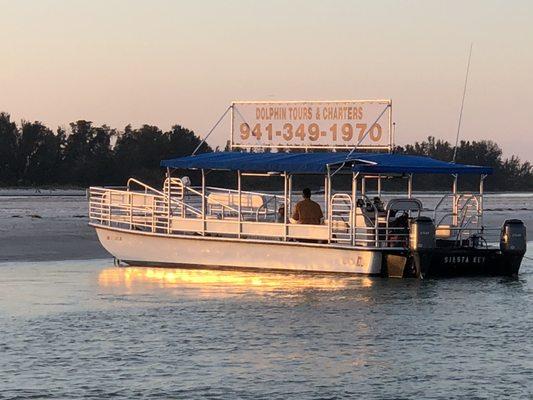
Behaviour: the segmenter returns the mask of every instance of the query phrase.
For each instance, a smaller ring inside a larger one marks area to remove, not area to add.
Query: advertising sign
[[[256,102],[233,102],[232,107],[232,147],[266,147],[289,148],[301,147],[308,148],[336,148],[387,149],[392,146],[391,125],[391,100],[356,100],[350,101]]]

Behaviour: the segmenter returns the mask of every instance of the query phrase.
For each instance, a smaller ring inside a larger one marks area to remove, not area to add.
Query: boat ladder
[[[152,232],[167,233],[169,229],[170,223],[168,203],[167,199],[163,197],[154,197],[152,211]]]
[[[185,196],[185,192],[184,183],[182,179],[178,178],[168,178],[164,180],[163,191],[166,196],[170,196],[170,200],[180,200],[173,203],[173,209],[172,207],[173,214],[183,217],[185,217],[185,209],[183,205],[183,201]]]
[[[472,228],[477,229],[479,226],[481,218],[480,219],[481,214],[480,201],[477,195],[467,194],[461,194],[455,198],[454,210],[455,212],[455,225],[459,228],[456,236],[456,240],[459,241],[469,236],[470,236]]]
[[[352,240],[352,219],[353,203],[350,195],[343,193],[336,193],[331,198],[329,210],[330,210],[329,220],[330,230],[330,241],[338,243],[351,244]]]

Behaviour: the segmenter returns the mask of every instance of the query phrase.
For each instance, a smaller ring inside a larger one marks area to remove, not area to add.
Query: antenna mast
[[[470,65],[471,57],[472,53],[473,43],[471,43],[470,48],[468,60],[465,80],[464,87],[460,112],[457,131],[455,144],[453,158],[452,162],[456,161],[457,150],[458,146],[460,131],[464,104],[466,93]]]

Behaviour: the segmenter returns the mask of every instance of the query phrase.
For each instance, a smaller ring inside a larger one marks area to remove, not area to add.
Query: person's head
[[[311,197],[311,190],[309,188],[305,188],[304,190],[303,188],[302,195],[304,199],[310,199]]]

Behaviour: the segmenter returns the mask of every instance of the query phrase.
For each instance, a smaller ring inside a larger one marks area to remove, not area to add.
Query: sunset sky
[[[533,1],[247,1],[241,0],[209,1],[57,0],[0,1],[0,32],[2,43],[2,56],[0,64],[0,110],[9,112],[15,120],[38,120],[54,128],[78,119],[85,119],[122,129],[128,122],[138,126],[144,123],[157,125],[164,129],[178,123],[203,136],[233,100],[324,100],[370,98],[392,98],[397,140],[402,144],[424,139],[429,135],[454,142],[462,93],[469,45],[474,44],[462,129],[463,139],[493,139],[502,146],[506,155],[516,154],[525,160],[533,160]],[[227,123],[212,135],[211,145],[223,145],[230,134]]]

